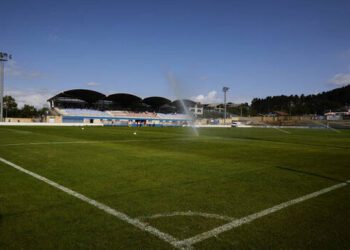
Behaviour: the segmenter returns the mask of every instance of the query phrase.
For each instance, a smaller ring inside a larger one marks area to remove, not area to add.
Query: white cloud
[[[41,108],[44,106],[48,107],[48,104],[47,99],[48,99],[56,94],[57,94],[57,92],[51,91],[44,89],[38,90],[31,89],[27,90],[9,90],[5,92],[5,95],[8,95],[13,96],[17,103],[20,108],[24,106],[24,104],[26,104],[34,106],[37,108]]]
[[[19,78],[22,79],[28,80],[35,79],[40,79],[44,77],[44,75],[42,72],[38,71],[28,70],[21,67],[17,65],[16,61],[12,60],[5,64],[5,68],[4,70],[6,75]]]
[[[91,86],[99,86],[100,84],[101,83],[93,82],[89,82],[84,85]]]
[[[251,102],[253,98],[254,97],[246,96],[231,96],[231,97],[229,101],[237,104],[244,103],[251,103]]]
[[[217,94],[217,91],[213,91],[215,90],[211,91],[207,94],[201,94],[191,98],[193,100],[197,102],[206,103],[215,103],[220,101],[220,99]]]
[[[212,90],[214,91],[211,91],[207,94],[201,94],[191,98],[194,101],[199,102],[203,104],[214,103],[223,103],[223,92],[220,96],[218,93],[219,92]],[[250,96],[234,96],[230,95],[228,98],[227,102],[232,102],[237,104],[242,103],[250,103],[253,98]]]
[[[330,83],[331,83],[339,87],[348,85],[349,83],[350,85],[350,73],[340,73],[335,75],[334,75],[332,79],[330,79]]]

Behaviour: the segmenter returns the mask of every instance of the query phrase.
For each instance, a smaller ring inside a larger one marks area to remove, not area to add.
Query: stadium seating
[[[96,117],[111,117],[111,115],[106,112],[102,111],[95,110],[89,109],[55,109],[57,110],[61,113],[60,114],[67,116],[79,116]]]
[[[138,112],[120,111],[106,111],[106,113],[108,113],[113,117],[120,117],[137,118],[157,118],[157,114],[156,113],[148,112],[144,112],[136,113]]]
[[[107,111],[102,111],[90,109],[73,109],[67,108],[65,109],[55,108],[55,111],[63,116],[76,117],[93,117],[124,118],[145,119],[149,119],[172,120],[187,120],[191,118],[187,115],[183,114],[167,114],[148,112],[141,112],[123,111],[119,110]]]
[[[191,118],[187,115],[183,114],[165,114],[159,113],[157,114],[158,118],[163,119],[167,119],[171,120],[176,119],[189,119]]]

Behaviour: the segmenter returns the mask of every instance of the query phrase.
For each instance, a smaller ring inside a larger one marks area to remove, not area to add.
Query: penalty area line
[[[191,247],[183,247],[178,245],[179,240],[174,237],[155,228],[137,219],[132,218],[127,215],[108,206],[75,191],[61,185],[55,182],[40,175],[23,168],[1,157],[0,158],[0,162],[12,167],[19,171],[31,176],[38,180],[39,180],[74,197],[91,205],[125,222],[132,225],[141,230],[149,233],[179,249],[188,249]]]
[[[306,195],[286,202],[280,204],[267,209],[261,211],[233,221],[213,229],[184,240],[177,242],[178,245],[187,246],[191,246],[194,244],[218,235],[222,233],[238,227],[242,225],[247,224],[255,220],[273,213],[288,207],[302,202],[316,197],[337,189],[347,186],[350,182],[350,179],[348,181],[341,183],[335,185]]]

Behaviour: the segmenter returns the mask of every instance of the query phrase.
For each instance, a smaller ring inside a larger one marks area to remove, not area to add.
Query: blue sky
[[[131,0],[127,1],[33,1],[1,0],[1,20],[0,51],[13,53],[13,60],[7,64],[5,80],[7,93],[15,96],[21,104],[25,102],[40,105],[51,95],[64,90],[78,88],[88,88],[106,93],[127,92],[144,97],[157,95],[175,99],[175,93],[167,81],[166,73],[172,72],[180,82],[182,97],[192,98],[205,102],[222,100],[222,85],[231,87],[228,98],[232,102],[250,101],[254,97],[283,94],[317,93],[350,83],[350,1],[335,0],[269,1],[252,0],[244,1],[205,1],[178,0],[144,1]]]

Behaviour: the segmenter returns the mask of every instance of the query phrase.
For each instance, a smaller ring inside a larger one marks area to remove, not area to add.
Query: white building
[[[189,107],[189,111],[196,117],[198,116],[202,116],[203,114],[203,106],[198,103],[196,103],[195,106]]]

